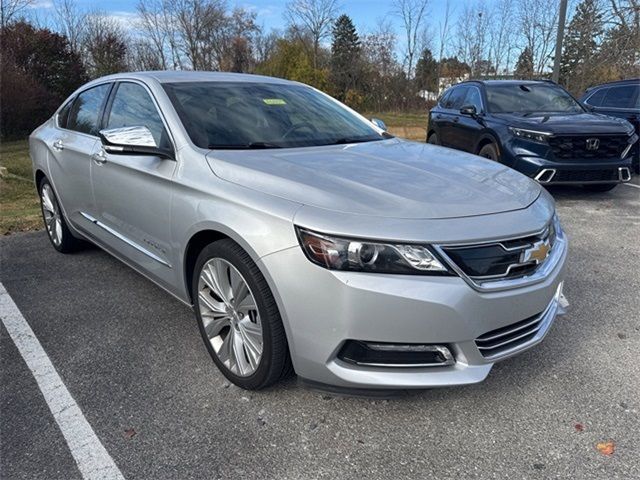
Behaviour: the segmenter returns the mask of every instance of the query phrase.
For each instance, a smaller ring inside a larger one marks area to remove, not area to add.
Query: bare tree
[[[489,27],[491,23],[491,16],[483,1],[479,3],[466,3],[457,23],[457,33],[458,55],[459,59],[470,66],[471,70],[471,76],[481,76],[489,74],[491,69],[490,52],[488,37]]]
[[[425,25],[425,17],[429,0],[394,0],[393,5],[393,13],[401,19],[403,29],[405,34],[404,59],[404,64],[408,77],[412,77],[415,60],[420,51],[421,46],[420,37]]]
[[[74,0],[56,0],[54,4],[56,28],[59,32],[67,37],[71,50],[79,54],[83,53],[81,41],[85,31],[87,23],[86,24],[87,17],[86,13],[80,10]]]
[[[496,75],[502,70],[504,73],[508,73],[512,56],[513,55],[516,32],[513,20],[515,7],[513,0],[500,0],[494,5],[492,28],[489,35],[490,37],[491,55]]]
[[[22,12],[34,3],[34,0],[0,0],[0,27],[5,27],[19,16]]]
[[[286,5],[285,17],[289,25],[294,31],[299,32],[301,36],[308,35],[311,37],[313,50],[312,54],[313,64],[314,68],[318,68],[319,51],[321,42],[331,34],[331,28],[338,9],[337,0],[293,0]]]
[[[525,41],[525,45],[529,48],[533,56],[534,62],[534,75],[539,76],[543,75],[549,64],[552,58],[558,17],[559,2],[556,0],[522,0],[519,5],[518,14],[519,26]]]
[[[101,12],[94,12],[85,16],[86,28],[80,40],[83,46],[83,56],[85,65],[91,77],[96,78],[102,76],[128,70],[127,49],[128,41],[127,34],[118,21]]]

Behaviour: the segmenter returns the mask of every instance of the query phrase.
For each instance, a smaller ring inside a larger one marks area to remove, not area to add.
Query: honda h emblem
[[[600,142],[599,138],[588,138],[586,141],[586,149],[592,151],[598,150]]]

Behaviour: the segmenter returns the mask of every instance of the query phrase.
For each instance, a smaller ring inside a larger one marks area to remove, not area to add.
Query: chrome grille
[[[466,275],[473,280],[510,279],[519,278],[533,273],[542,265],[553,248],[556,238],[556,232],[552,222],[544,231],[539,234],[525,237],[478,245],[450,246],[441,246],[442,250],[448,258],[452,262]]]
[[[620,158],[623,152],[628,145],[629,137],[626,135],[576,135],[574,136],[552,136],[548,140],[556,160],[581,159],[605,159]]]
[[[486,333],[479,337],[475,341],[476,345],[483,357],[488,358],[496,357],[510,350],[525,344],[533,339],[541,328],[543,324],[543,314],[541,313],[521,321]]]

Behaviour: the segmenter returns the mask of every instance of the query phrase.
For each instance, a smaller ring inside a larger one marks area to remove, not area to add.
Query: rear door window
[[[636,87],[632,85],[622,86],[610,87],[604,98],[601,106],[607,108],[619,108],[624,109],[629,108],[633,108],[636,94]]]
[[[104,84],[86,90],[78,95],[73,104],[70,110],[66,128],[91,135],[97,136],[99,128],[99,120],[105,100],[111,86],[110,84]]]
[[[605,96],[608,90],[608,88],[601,88],[594,93],[587,99],[586,103],[589,105],[596,107],[600,107]]]

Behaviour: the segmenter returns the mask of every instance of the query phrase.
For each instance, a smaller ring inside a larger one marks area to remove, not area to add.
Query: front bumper
[[[562,283],[567,252],[566,242],[555,266],[546,277],[537,283],[518,288],[495,291],[478,291],[459,277],[384,275],[349,272],[329,271],[311,263],[297,246],[263,257],[260,261],[260,266],[268,280],[278,303],[287,334],[292,360],[297,374],[302,378],[316,383],[354,389],[398,388],[423,388],[477,383],[485,379],[495,361],[517,354],[540,342],[548,332],[556,316],[562,312]],[[447,345],[456,360],[451,366],[415,368],[372,367],[351,364],[338,359],[338,353],[347,340],[401,344],[422,344]],[[535,335],[509,351],[503,351],[497,356],[484,356],[475,340],[488,333],[539,316],[540,326]]]
[[[569,162],[560,162],[552,161],[536,156],[518,156],[514,166],[517,170],[533,178],[542,184],[558,185],[581,184],[601,184],[624,183],[631,180],[631,172],[632,166],[631,157],[623,159],[595,161],[591,160],[573,160]]]

